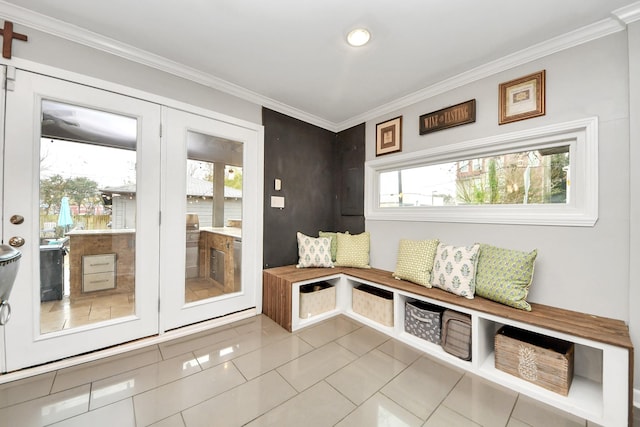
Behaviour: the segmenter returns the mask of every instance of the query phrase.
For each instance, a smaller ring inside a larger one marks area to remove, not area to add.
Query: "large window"
[[[593,225],[597,219],[597,119],[589,119],[456,144],[446,147],[377,159],[367,163],[367,219],[380,219],[460,222],[517,223],[571,225]]]
[[[466,160],[449,162],[384,172],[380,173],[380,207],[401,207],[476,205],[494,204],[509,205],[567,203],[570,167],[570,148],[567,144],[556,147],[496,155]]]

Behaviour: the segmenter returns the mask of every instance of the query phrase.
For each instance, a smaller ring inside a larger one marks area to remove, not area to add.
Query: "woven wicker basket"
[[[574,360],[574,344],[554,338],[511,327],[504,326],[497,333],[495,339],[495,368],[552,391],[567,396],[573,378]]]
[[[352,289],[352,307],[353,311],[386,326],[393,326],[393,294],[387,291],[364,285]]]
[[[319,314],[332,310],[336,307],[336,288],[325,281],[306,285],[300,287],[299,317],[302,319],[306,319]]]

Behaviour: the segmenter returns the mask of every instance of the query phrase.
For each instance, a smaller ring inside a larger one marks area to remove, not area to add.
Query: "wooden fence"
[[[109,229],[108,225],[111,221],[111,215],[72,215],[73,224],[68,229],[77,229],[92,230]],[[53,223],[53,229],[58,230],[57,221],[59,216],[55,214],[53,215],[40,215],[40,230],[51,230],[51,226]]]

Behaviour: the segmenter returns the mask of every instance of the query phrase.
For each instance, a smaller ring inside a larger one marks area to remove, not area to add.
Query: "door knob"
[[[18,236],[14,236],[9,239],[9,245],[13,247],[19,247],[23,246],[25,242],[24,238]]]
[[[19,225],[23,223],[24,221],[24,217],[20,215],[12,215],[10,219],[10,222],[15,225]]]

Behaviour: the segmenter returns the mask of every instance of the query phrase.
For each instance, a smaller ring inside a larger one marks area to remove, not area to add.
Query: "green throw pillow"
[[[401,239],[399,245],[396,268],[393,275],[396,279],[403,279],[409,281],[431,288],[430,280],[433,267],[436,250],[439,242],[438,239],[428,240],[413,240]]]
[[[478,262],[476,284],[476,294],[481,296],[509,306],[531,312],[531,307],[526,299],[532,281],[535,261],[537,254],[537,249],[530,252],[524,252],[491,246],[482,243]]]
[[[337,233],[337,243],[336,266],[364,268],[371,268],[369,264],[370,238],[369,232],[364,232],[357,235],[352,235],[341,233]]]
[[[334,262],[336,261],[337,249],[337,233],[335,232],[327,232],[319,231],[319,237],[323,237],[330,238],[331,240],[331,248],[330,248],[332,260]],[[348,230],[345,234],[349,234]]]

